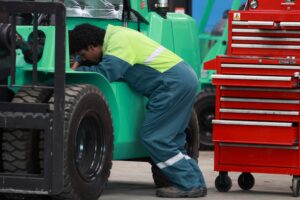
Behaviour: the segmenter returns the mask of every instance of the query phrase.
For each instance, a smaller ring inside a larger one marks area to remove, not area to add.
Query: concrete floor
[[[255,186],[249,191],[242,191],[237,184],[237,179],[240,173],[229,173],[233,183],[231,190],[227,193],[221,193],[216,190],[214,184],[215,179],[219,173],[213,172],[213,152],[201,151],[199,158],[199,165],[205,177],[208,189],[208,195],[201,199],[215,199],[230,200],[234,199],[239,200],[241,199],[246,200],[277,200],[300,199],[300,197],[296,198],[292,197],[292,193],[290,189],[292,177],[287,175],[257,174],[253,174],[255,178]],[[118,161],[114,161],[112,171],[107,188],[104,191],[100,199],[101,200],[142,200],[162,199],[155,196],[155,187],[153,183],[151,169],[149,163],[138,162]]]

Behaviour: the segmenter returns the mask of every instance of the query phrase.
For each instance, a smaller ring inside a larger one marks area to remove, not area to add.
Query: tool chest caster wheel
[[[245,190],[249,190],[254,186],[255,182],[254,176],[250,173],[243,173],[239,176],[238,180],[238,184],[241,189]]]
[[[231,189],[232,185],[232,181],[230,177],[228,176],[228,172],[220,172],[219,176],[215,179],[215,185],[216,189],[220,192],[227,192]]]
[[[292,187],[291,187],[293,194],[294,197],[298,197],[299,196],[300,182],[300,177],[298,177],[294,176],[292,180]]]

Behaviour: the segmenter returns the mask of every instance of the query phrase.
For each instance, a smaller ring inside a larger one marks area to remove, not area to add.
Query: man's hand
[[[77,61],[76,61],[72,64],[71,68],[72,70],[76,70],[80,65],[81,64]]]
[[[81,65],[83,60],[82,59],[79,55],[76,55],[70,59],[73,60],[69,62],[71,62],[71,69],[75,70]]]

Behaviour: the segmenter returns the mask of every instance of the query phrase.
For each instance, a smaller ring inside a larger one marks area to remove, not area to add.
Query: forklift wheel
[[[298,197],[299,196],[300,182],[300,177],[298,177],[294,176],[292,180],[292,187],[291,187],[293,194],[294,197]]]
[[[198,149],[199,143],[199,131],[197,115],[194,109],[188,126],[185,131],[186,133],[186,145],[185,147],[189,156],[198,162],[199,153]],[[157,188],[170,186],[171,184],[158,167],[152,162],[150,162],[152,166],[152,174],[154,182]]]
[[[231,189],[232,185],[232,181],[230,177],[227,175],[219,175],[215,180],[215,185],[216,189],[220,192],[227,192]]]
[[[64,191],[60,194],[52,197],[53,200],[77,200],[81,199],[92,200],[97,200],[101,194],[108,181],[108,179],[112,165],[113,149],[113,130],[111,114],[107,101],[101,92],[95,87],[91,85],[81,85],[67,85],[65,88],[65,106],[64,129]],[[53,109],[54,97],[50,98],[50,108]]]
[[[245,190],[249,190],[254,186],[255,182],[255,180],[252,174],[250,173],[243,173],[239,176],[238,181],[238,185],[239,185],[241,189]]]
[[[43,133],[39,131],[26,130],[14,129],[13,130],[5,129],[2,134],[2,147],[3,171],[11,173],[25,173],[40,174],[41,172],[40,165],[41,159],[39,155],[39,144],[40,137],[43,137]],[[52,91],[47,89],[35,88],[21,88],[13,98],[12,101],[14,103],[43,103],[48,102],[49,98],[51,97]]]
[[[216,99],[215,89],[211,88],[206,88],[201,92],[197,95],[194,107],[197,114],[199,126],[199,141],[200,139],[199,146],[200,144],[199,149],[204,150],[212,150],[213,148],[212,133],[212,120],[214,119],[215,115],[215,97]]]

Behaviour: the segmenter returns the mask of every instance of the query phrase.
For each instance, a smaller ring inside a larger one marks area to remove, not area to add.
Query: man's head
[[[69,34],[69,41],[70,53],[80,55],[82,59],[96,63],[100,61],[102,56],[102,48],[105,34],[105,30],[101,29],[97,27],[86,23],[87,24],[82,24],[75,27]]]

